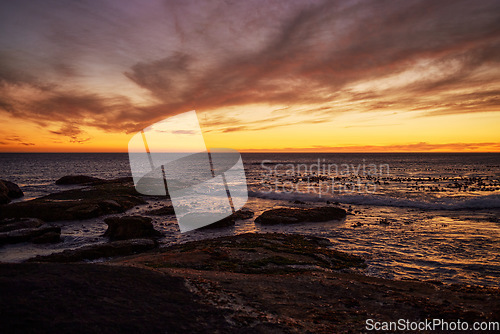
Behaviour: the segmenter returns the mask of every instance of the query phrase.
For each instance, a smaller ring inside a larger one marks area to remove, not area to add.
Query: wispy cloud
[[[363,145],[341,146],[318,146],[300,148],[294,147],[265,149],[245,150],[245,152],[278,152],[282,151],[291,152],[337,152],[339,153],[344,152],[348,153],[361,152],[441,152],[468,152],[498,152],[500,149],[500,143],[456,143],[432,144],[425,142],[420,142],[420,143],[393,145]]]
[[[7,136],[3,138],[2,137],[2,141],[0,141],[0,145],[10,145],[14,143],[20,145],[27,146],[31,146],[35,145],[35,143],[28,141],[23,138],[19,136]]]
[[[92,138],[88,136],[87,136],[84,131],[82,131],[79,127],[75,125],[70,123],[67,123],[62,125],[60,129],[57,131],[53,130],[49,132],[56,135],[59,135],[66,136],[70,138],[70,142],[75,143],[81,144],[86,142],[90,140]]]

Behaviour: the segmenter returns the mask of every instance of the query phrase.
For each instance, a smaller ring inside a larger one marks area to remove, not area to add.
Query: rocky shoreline
[[[66,333],[70,330],[77,333],[99,332],[148,333],[154,332],[191,333],[350,333],[365,332],[366,319],[381,321],[437,319],[448,321],[496,321],[500,310],[500,289],[460,285],[445,285],[438,282],[397,281],[365,276],[361,272],[364,262],[361,258],[329,249],[327,239],[298,235],[250,233],[177,245],[168,248],[148,250],[144,253],[111,260],[100,264],[64,263],[79,259],[66,256],[42,258],[19,264],[0,264],[0,332],[5,333],[30,332]]]
[[[69,331],[79,333],[100,332],[147,333],[156,332],[179,333],[235,333],[349,333],[364,332],[366,319],[382,321],[437,319],[452,321],[497,321],[500,313],[500,289],[465,285],[449,285],[438,282],[400,281],[370,277],[363,274],[364,258],[332,249],[328,239],[296,234],[272,233],[249,233],[190,242],[158,249],[157,240],[162,234],[155,230],[149,217],[108,215],[124,213],[131,208],[146,203],[145,198],[136,192],[130,179],[102,180],[80,176],[63,177],[62,184],[83,184],[83,188],[64,191],[28,201],[0,204],[0,245],[23,242],[60,242],[60,227],[56,224],[62,220],[79,220],[104,216],[108,229],[104,235],[109,241],[49,255],[33,257],[24,263],[0,263],[0,332],[65,333]],[[334,206],[312,208],[282,208],[268,210],[255,218],[256,224],[292,224],[300,222],[312,223],[346,219],[347,211]],[[254,212],[243,210],[207,229],[234,225],[236,220],[252,218]],[[174,214],[171,206],[148,210],[152,216],[166,216]]]

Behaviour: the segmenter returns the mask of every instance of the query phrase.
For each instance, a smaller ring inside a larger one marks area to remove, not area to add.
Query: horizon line
[[[280,151],[271,151],[267,150],[261,151],[255,151],[235,150],[241,153],[255,153],[259,154],[266,153],[300,153],[323,154],[358,154],[362,153],[379,154],[392,154],[409,153],[413,154],[422,153],[431,153],[435,154],[446,153],[455,153],[474,154],[476,153],[481,154],[488,153],[495,154],[500,154],[500,151],[348,151]],[[106,154],[126,154],[130,152],[124,151],[89,151],[85,152],[73,151],[42,151],[38,152],[34,151],[4,151],[0,153],[1,154],[58,154],[56,153],[65,154],[99,154],[97,153]]]

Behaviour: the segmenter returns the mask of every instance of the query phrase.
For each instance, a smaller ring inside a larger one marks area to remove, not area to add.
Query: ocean
[[[254,218],[238,221],[235,227],[215,230],[197,230],[181,235],[174,217],[153,217],[155,227],[166,235],[160,242],[164,245],[218,236],[252,232],[280,232],[308,234],[328,238],[334,248],[363,256],[367,262],[366,275],[397,279],[437,280],[447,283],[462,283],[495,286],[500,286],[500,154],[490,153],[246,153],[242,154],[250,197],[245,207],[255,212]],[[0,178],[17,183],[25,193],[24,201],[75,187],[55,185],[55,180],[63,176],[79,174],[108,179],[131,176],[127,153],[0,153]],[[61,222],[63,243],[51,245],[16,244],[0,248],[0,261],[18,262],[38,254],[45,254],[107,241],[102,235],[106,228],[103,217],[76,222]],[[350,213],[344,221],[338,222],[296,224],[291,226],[260,226],[252,221],[263,211],[278,207],[309,207],[333,204],[341,206]],[[133,208],[125,214],[140,214],[149,206],[155,207],[168,203],[168,200],[151,199],[147,206]]]

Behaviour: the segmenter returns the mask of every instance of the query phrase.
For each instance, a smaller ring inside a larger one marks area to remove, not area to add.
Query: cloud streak
[[[43,125],[52,124],[60,128],[51,134],[64,135],[76,143],[88,140],[79,127],[88,126],[112,132],[133,132],[167,116],[193,109],[208,111],[226,107],[255,104],[310,106],[311,123],[345,112],[359,111],[394,110],[425,116],[500,111],[499,57],[500,51],[500,3],[496,1],[371,1],[325,1],[227,2],[163,1],[143,5],[138,2],[109,2],[96,6],[94,2],[35,4],[31,3],[9,4],[9,10],[22,18],[29,18],[37,11],[41,16],[23,28],[17,26],[5,16],[5,26],[13,33],[0,39],[0,109],[3,113]],[[294,123],[285,119],[283,124],[259,119],[256,124],[240,124],[236,121],[220,124],[223,132],[272,128]],[[40,41],[38,47],[42,52],[20,41],[22,37]],[[131,95],[142,95],[145,101],[138,101]],[[277,113],[285,118],[289,112],[285,109]],[[132,27],[137,23],[142,23],[136,32]]]
[[[433,144],[425,142],[418,143],[393,145],[363,145],[341,146],[319,146],[298,148],[294,147],[267,149],[264,150],[260,149],[254,151],[261,152],[278,152],[282,151],[289,152],[332,152],[339,153],[343,152],[347,153],[382,152],[451,152],[468,152],[466,151],[475,152],[498,152],[500,149],[500,143],[490,142],[492,143],[455,143]],[[245,152],[253,152],[253,150],[245,150]]]

